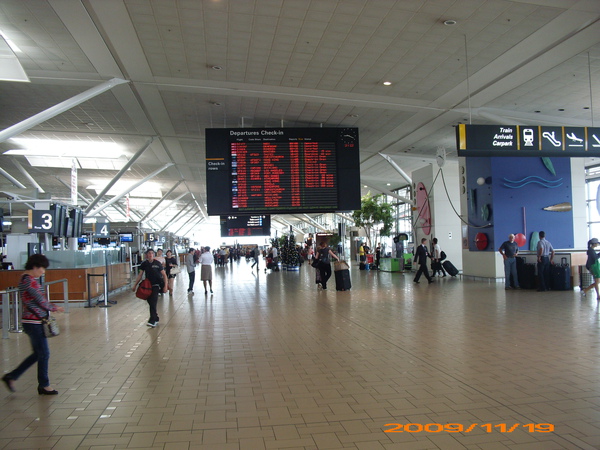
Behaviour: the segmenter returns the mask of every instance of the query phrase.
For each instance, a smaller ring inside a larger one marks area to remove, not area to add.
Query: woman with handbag
[[[596,253],[595,248],[599,244],[599,240],[597,238],[593,238],[588,241],[587,258],[586,267],[592,275],[594,279],[594,283],[583,289],[581,292],[583,296],[593,288],[595,289],[597,296],[597,300],[600,300],[600,267],[599,254]]]
[[[167,275],[168,281],[168,287],[169,295],[172,296],[173,294],[173,288],[174,280],[176,276],[180,271],[177,262],[177,257],[173,256],[171,250],[167,250],[166,254],[165,263],[165,270]],[[174,270],[172,269],[177,268]]]
[[[3,376],[2,380],[11,392],[15,392],[14,384],[17,379],[30,367],[37,362],[38,370],[37,376],[38,382],[37,390],[39,395],[55,395],[59,393],[50,386],[48,374],[48,366],[50,354],[47,340],[42,322],[49,317],[49,311],[64,312],[64,308],[54,305],[47,300],[43,288],[37,280],[44,274],[49,262],[45,255],[35,254],[29,257],[25,265],[25,271],[20,281],[19,286],[20,295],[23,306],[22,317],[22,323],[25,333],[29,336],[33,351],[17,368]]]

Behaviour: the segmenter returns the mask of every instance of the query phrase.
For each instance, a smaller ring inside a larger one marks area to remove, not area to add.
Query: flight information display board
[[[206,129],[207,188],[207,210],[209,215],[224,215],[268,213],[333,212],[360,209],[360,180],[358,134],[358,128],[271,128],[265,129]]]
[[[253,215],[251,216],[220,216],[221,237],[242,236],[270,236],[271,220],[270,215]]]

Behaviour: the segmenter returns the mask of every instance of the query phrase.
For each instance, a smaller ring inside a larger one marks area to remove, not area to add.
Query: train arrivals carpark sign
[[[458,156],[544,156],[585,157],[600,156],[600,127],[537,126],[511,125],[473,125],[459,124],[456,129]]]

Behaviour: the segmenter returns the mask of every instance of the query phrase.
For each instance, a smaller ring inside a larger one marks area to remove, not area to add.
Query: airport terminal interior
[[[29,251],[50,254],[53,281],[70,269],[70,311],[56,315],[62,333],[50,339],[50,382],[59,395],[38,395],[35,368],[24,373],[12,394],[0,384],[0,450],[17,449],[362,449],[592,450],[600,448],[600,303],[593,290],[582,296],[579,277],[589,239],[600,235],[600,0],[0,0],[0,263],[0,287],[15,286]],[[261,257],[258,270],[244,258],[213,267],[213,293],[205,293],[198,274],[192,295],[184,272],[176,277],[173,295],[158,299],[159,325],[148,327],[148,305],[131,291],[131,280],[146,248],[176,248],[179,258],[191,247],[271,246],[271,238],[289,234],[301,245],[316,236],[341,234],[352,289],[338,292],[333,277],[326,290],[317,288],[314,269],[306,262],[297,270],[268,271]],[[563,290],[505,289],[503,263],[497,249],[509,233],[516,233],[529,264],[536,258],[533,237],[543,229],[570,266],[573,288]],[[371,247],[383,242],[386,270],[360,270],[357,251],[366,234],[351,216],[369,194],[390,203],[394,220],[389,235],[373,236]],[[395,266],[424,238],[436,237],[460,274],[414,283],[415,268]],[[32,352],[27,335],[7,329],[8,313],[2,312],[1,373],[7,373]],[[269,216],[267,231],[256,238],[239,237],[241,228],[219,229],[239,212]],[[256,168],[240,176],[244,146],[258,143],[261,137],[261,157],[249,156]],[[249,209],[245,201],[273,191],[295,204],[268,203]],[[88,283],[106,269],[112,283],[109,307],[103,307],[102,283]],[[275,135],[309,133],[286,136],[286,157],[274,156]],[[278,186],[281,166],[263,163],[284,158],[289,182]],[[247,174],[260,178],[253,191],[241,192]],[[490,140],[485,145],[472,137],[484,128]],[[46,221],[61,216],[61,225]]]
[[[109,308],[71,308],[69,313],[57,315],[63,333],[51,339],[50,380],[58,396],[37,396],[34,368],[16,382],[17,393],[0,392],[0,448],[110,449],[139,448],[184,449],[544,449],[596,449],[600,447],[600,397],[598,393],[600,304],[592,294],[582,298],[578,290],[561,292],[505,291],[502,284],[439,276],[432,284],[412,282],[413,275],[351,269],[351,291],[317,290],[314,269],[305,263],[298,272],[264,272],[264,261],[257,271],[245,259],[214,270],[213,292],[206,295],[198,279],[192,296],[187,294],[187,275],[177,275],[173,297],[166,295],[159,300],[159,326],[148,328],[148,305],[129,290],[111,298],[119,302]],[[2,340],[2,371],[10,370],[31,352],[27,336],[12,333],[9,340]]]

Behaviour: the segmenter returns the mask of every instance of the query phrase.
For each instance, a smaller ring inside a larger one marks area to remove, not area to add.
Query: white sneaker
[[[156,327],[158,324],[158,322],[153,322],[155,323],[149,322],[148,321],[147,326],[152,327]]]

